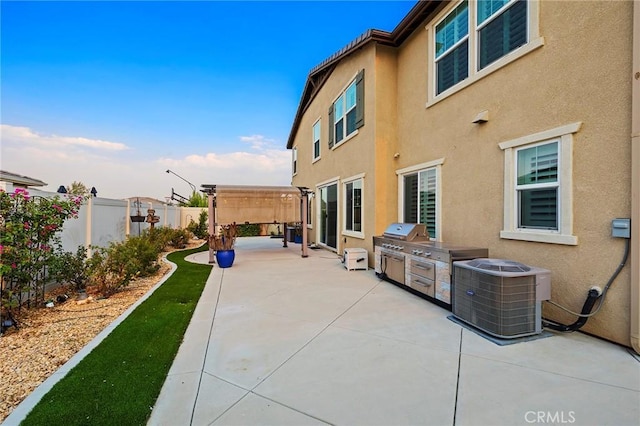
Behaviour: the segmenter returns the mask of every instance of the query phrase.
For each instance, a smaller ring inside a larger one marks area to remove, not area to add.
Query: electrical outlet
[[[630,238],[630,234],[631,220],[627,218],[612,219],[612,232],[611,236],[618,238]]]

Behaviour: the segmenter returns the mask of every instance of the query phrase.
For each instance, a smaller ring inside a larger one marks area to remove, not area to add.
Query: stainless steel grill
[[[393,223],[383,232],[383,237],[395,239],[401,241],[428,241],[429,239],[425,224],[401,223]]]
[[[415,293],[419,293],[427,298],[450,309],[453,280],[451,276],[454,261],[475,259],[481,257],[488,257],[488,249],[482,248],[458,246],[430,240],[424,224],[401,223],[393,223],[386,228],[382,236],[373,236],[376,258],[376,273],[382,278],[397,284]]]

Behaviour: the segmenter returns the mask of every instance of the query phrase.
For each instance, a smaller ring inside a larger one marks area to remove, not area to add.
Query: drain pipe
[[[631,253],[630,312],[630,343],[635,352],[640,354],[640,225],[637,221],[640,216],[640,2],[633,1],[633,40],[632,73],[632,102],[631,115],[632,119],[631,148],[631,215],[632,219],[631,234]]]

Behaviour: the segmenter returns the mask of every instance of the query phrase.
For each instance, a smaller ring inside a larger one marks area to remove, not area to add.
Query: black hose
[[[547,328],[563,332],[570,332],[578,330],[580,328],[587,322],[588,318],[596,314],[603,305],[606,294],[610,287],[621,271],[627,262],[630,250],[630,241],[628,238],[625,245],[625,251],[622,260],[608,281],[601,294],[597,289],[590,289],[587,298],[584,303],[582,310],[578,318],[573,324],[567,325],[551,322],[543,318],[543,325]],[[595,303],[600,298],[600,302],[595,312],[591,312]]]
[[[567,325],[552,323],[545,320],[544,325],[546,327],[557,331],[566,332],[572,332],[577,330],[583,326],[588,320],[588,316],[583,316],[590,313],[595,303],[600,297],[601,295],[599,291],[595,289],[589,290],[587,299],[586,299],[582,308],[581,315],[573,324]]]

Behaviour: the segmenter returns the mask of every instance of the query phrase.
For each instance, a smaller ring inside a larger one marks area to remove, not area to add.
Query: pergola
[[[215,233],[218,224],[238,223],[267,224],[280,223],[284,224],[284,247],[287,247],[286,229],[287,223],[301,222],[302,228],[302,257],[307,257],[307,211],[309,190],[303,187],[281,186],[222,185],[208,184],[203,184],[201,191],[208,195],[208,229],[210,236]],[[215,258],[213,249],[209,249],[209,262],[213,264]]]

